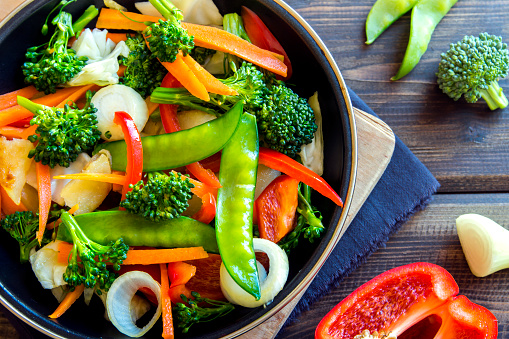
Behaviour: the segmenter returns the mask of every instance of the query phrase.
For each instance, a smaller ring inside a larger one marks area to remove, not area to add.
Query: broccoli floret
[[[43,91],[47,94],[56,92],[56,86],[66,83],[79,73],[86,64],[87,57],[77,57],[75,51],[67,47],[70,38],[74,36],[76,32],[74,31],[71,14],[61,10],[67,5],[76,0],[62,0],[52,11],[48,16],[47,21],[49,17],[54,11],[58,11],[58,13],[51,22],[56,27],[54,33],[49,42],[39,46],[32,47],[27,50],[26,57],[27,61],[23,64],[22,69],[26,83],[34,85],[39,91]],[[79,28],[92,20],[97,14],[97,9],[93,10],[89,9],[77,20]],[[41,32],[46,35],[48,28],[46,23]]]
[[[265,143],[271,148],[291,157],[295,157],[300,151],[302,145],[310,143],[313,139],[317,127],[313,111],[306,100],[300,97],[289,88],[282,81],[277,81],[275,84],[269,87],[270,92],[263,104],[262,108],[255,112],[257,119],[258,127]]]
[[[29,137],[30,142],[37,142],[35,148],[29,152],[28,157],[33,158],[38,162],[48,165],[52,168],[56,165],[64,167],[69,167],[70,163],[76,160],[77,156],[81,153],[93,149],[100,139],[101,133],[98,129],[97,125],[96,108],[90,103],[92,94],[90,91],[86,94],[87,102],[83,109],[79,109],[75,103],[67,104],[62,108],[55,108],[42,105],[35,103],[24,97],[18,96],[18,104],[32,112],[34,116],[30,122],[31,125],[37,125],[36,134]]]
[[[194,47],[194,38],[188,34],[187,30],[180,25],[183,18],[182,11],[175,6],[170,1],[160,0],[149,0],[167,21],[160,19],[157,23],[152,23],[143,31],[152,52],[161,62],[174,62],[180,50],[186,56]]]
[[[221,81],[238,92],[238,96],[227,96],[210,93],[210,102],[205,102],[193,96],[185,88],[157,88],[152,92],[151,101],[158,103],[176,104],[216,114],[218,109],[223,113],[229,110],[238,101],[245,101],[244,110],[256,116],[260,136],[267,146],[291,157],[295,157],[300,151],[302,145],[310,143],[317,128],[314,113],[307,101],[294,92],[281,81],[276,80],[272,74],[264,74],[253,65],[244,61],[238,69],[233,62],[230,66],[235,74]]]
[[[179,303],[176,304],[176,319],[178,323],[178,327],[181,328],[183,333],[187,333],[190,327],[194,324],[201,322],[207,322],[212,321],[231,312],[234,308],[234,305],[228,302],[213,300],[206,298],[202,298],[198,292],[193,291],[191,294],[194,298],[193,300],[189,299],[184,295],[182,293],[181,298],[184,303]],[[198,303],[204,304],[208,304],[209,307],[204,307],[198,306]],[[183,304],[187,302],[189,306]]]
[[[437,74],[439,87],[446,94],[455,100],[457,100],[463,95],[466,101],[470,103],[474,103],[481,97],[486,101],[490,109],[504,108],[508,105],[508,101],[497,81],[507,76],[509,68],[509,52],[506,44],[502,42],[502,38],[498,36],[482,33],[478,37],[470,36],[465,36],[461,41],[450,45],[450,49],[447,52],[442,54]]]
[[[146,218],[155,221],[166,220],[178,217],[189,207],[188,202],[192,197],[191,189],[194,188],[194,184],[190,182],[189,178],[176,172],[170,172],[168,175],[161,172],[151,172],[147,174],[147,181],[140,180],[139,182],[130,186],[132,190],[126,194],[125,199],[121,201],[120,206],[132,213],[141,215]]]
[[[299,188],[297,212],[298,214],[296,227],[282,239],[278,243],[279,246],[288,253],[298,245],[298,241],[302,234],[311,244],[317,239],[321,238],[325,230],[325,228],[322,223],[322,217],[319,211],[311,205],[311,188],[307,185],[301,183]]]
[[[150,95],[155,88],[161,85],[161,83],[167,71],[150,51],[147,46],[142,35],[141,34],[137,34],[131,37],[130,34],[126,40],[126,44],[130,50],[130,52],[127,58],[121,56],[120,63],[126,66],[124,76],[120,79],[121,83],[134,89],[144,98]]]
[[[19,211],[12,214],[8,215],[0,222],[3,229],[9,233],[19,243],[20,255],[20,262],[23,263],[28,261],[31,249],[39,245],[36,235],[39,227],[39,215],[30,211],[19,212]],[[46,231],[42,239],[41,246],[46,244],[52,239],[49,235],[50,231]]]
[[[65,211],[63,211],[60,217],[64,226],[66,227],[72,239],[73,247],[69,256],[69,263],[63,276],[64,281],[67,282],[72,289],[82,284],[86,287],[93,287],[98,284],[99,289],[107,291],[116,277],[116,274],[107,268],[107,264],[111,264],[114,271],[118,271],[121,265],[126,258],[129,247],[124,243],[122,238],[110,243],[105,246],[92,241],[85,235],[72,215]]]

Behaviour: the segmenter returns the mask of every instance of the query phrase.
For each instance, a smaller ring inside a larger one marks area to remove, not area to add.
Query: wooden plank
[[[477,195],[437,195],[432,203],[423,211],[417,213],[410,221],[403,225],[399,232],[393,235],[387,244],[386,248],[381,249],[370,256],[366,263],[344,280],[341,285],[313,305],[309,311],[305,312],[293,323],[283,329],[277,338],[308,338],[314,336],[314,331],[320,320],[339,302],[361,285],[381,273],[395,267],[414,262],[429,262],[442,266],[452,274],[459,286],[460,294],[467,296],[470,300],[487,308],[497,317],[499,324],[499,339],[509,339],[509,269],[502,270],[484,278],[478,278],[471,274],[461,248],[457,235],[455,225],[455,219],[459,216],[466,213],[477,213],[491,218],[509,230],[509,194],[479,194]]]

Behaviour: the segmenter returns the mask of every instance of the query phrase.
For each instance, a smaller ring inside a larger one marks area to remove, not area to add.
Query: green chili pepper
[[[153,136],[141,137],[143,149],[143,171],[148,172],[180,167],[203,159],[221,150],[235,132],[242,113],[242,104],[237,104],[228,112],[216,119],[190,129],[171,133]],[[125,171],[127,162],[126,145],[124,139],[112,142],[107,142],[100,145],[95,149],[94,154],[101,149],[107,149],[112,154],[112,169],[120,171]]]
[[[216,238],[222,260],[227,270],[235,282],[258,301],[261,295],[258,277],[258,273],[253,243],[252,222],[254,197],[258,163],[258,153],[259,149],[256,119],[253,115],[245,113],[242,117],[237,130],[233,136],[223,149],[221,159],[219,179],[222,186],[218,191],[216,219]]]
[[[366,44],[370,44],[395,21],[414,7],[419,0],[377,0],[369,12],[366,22],[366,35],[367,39]]]
[[[433,32],[436,27],[441,20],[458,0],[420,0],[412,10],[410,36],[408,46],[402,63],[397,73],[391,80],[397,80],[408,74],[418,63],[421,57],[426,51]]]
[[[88,238],[100,244],[105,245],[111,241],[115,241],[119,238],[123,238],[124,242],[130,246],[145,246],[165,248],[190,247],[201,246],[208,252],[218,253],[215,231],[213,227],[190,218],[181,216],[181,217],[163,221],[155,222],[134,214],[124,211],[102,211],[82,214],[75,216],[74,218]],[[57,239],[65,241],[72,242],[71,238],[66,227],[59,227],[57,235]]]

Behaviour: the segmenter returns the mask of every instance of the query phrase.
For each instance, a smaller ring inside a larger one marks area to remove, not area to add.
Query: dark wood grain
[[[379,115],[430,170],[441,183],[441,192],[500,192],[509,191],[508,169],[509,159],[509,109],[490,111],[482,100],[475,104],[467,104],[462,100],[455,102],[440,91],[437,85],[435,76],[440,58],[440,54],[448,49],[449,44],[458,41],[465,35],[476,35],[485,31],[505,37],[505,41],[509,43],[509,21],[506,14],[509,8],[509,0],[459,0],[449,13],[439,24],[434,32],[428,49],[415,69],[400,81],[391,82],[389,78],[397,72],[407,46],[410,24],[410,14],[399,19],[371,45],[365,45],[364,21],[375,0],[343,1],[288,0],[289,4],[293,7],[308,21],[331,51],[348,85]],[[509,93],[509,78],[499,82]]]
[[[338,303],[358,287],[369,280],[389,269],[406,264],[423,261],[432,263],[442,266],[450,272],[459,285],[460,294],[467,296],[470,300],[487,308],[497,317],[499,324],[499,339],[509,339],[509,270],[502,270],[484,278],[478,278],[471,274],[466,261],[456,232],[455,219],[459,216],[466,213],[477,213],[491,218],[509,230],[509,216],[507,212],[509,205],[509,194],[483,194],[473,195],[469,194],[449,195],[443,194],[437,196],[427,209],[416,214],[410,221],[403,225],[399,232],[391,237],[386,247],[376,252],[358,269],[341,283],[338,288],[332,290],[311,306],[309,311],[302,313],[300,317],[281,331],[277,338],[309,338],[314,336],[315,329],[321,319]]]

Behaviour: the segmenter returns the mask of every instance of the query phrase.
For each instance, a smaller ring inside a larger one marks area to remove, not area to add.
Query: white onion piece
[[[260,283],[261,294],[261,298],[257,300],[245,291],[233,280],[223,264],[221,264],[220,273],[220,285],[223,293],[228,300],[232,303],[240,305],[244,307],[253,308],[270,303],[274,298],[282,289],[287,280],[289,271],[289,265],[286,253],[276,244],[268,240],[259,238],[253,239],[253,246],[255,251],[263,252],[268,255],[270,266],[268,276]]]
[[[313,171],[317,174],[321,176],[323,173],[324,151],[324,147],[322,127],[322,119],[320,107],[318,100],[318,94],[319,93],[315,92],[308,102],[313,111],[315,115],[315,120],[317,127],[314,137],[311,143],[302,146],[300,154],[302,162],[305,166]]]
[[[98,129],[102,132],[101,138],[111,141],[118,140],[123,140],[124,136],[121,127],[113,122],[116,111],[123,111],[129,114],[135,122],[138,131],[142,131],[149,117],[147,105],[144,99],[133,89],[125,85],[118,84],[105,87],[96,92],[91,101],[97,110]],[[106,138],[106,132],[111,132],[111,138]]]
[[[270,168],[262,164],[258,164],[257,175],[257,179],[255,189],[255,198],[256,200],[259,196],[271,182],[281,175],[281,172]]]
[[[122,275],[115,280],[109,289],[106,301],[106,307],[109,318],[115,327],[122,333],[131,337],[139,337],[143,335],[151,329],[161,315],[161,304],[160,285],[147,273],[139,271],[131,271]],[[142,328],[138,327],[132,319],[132,300],[135,294],[141,287],[147,287],[156,295],[158,302],[158,306],[151,320]]]
[[[509,240],[509,231],[490,219],[486,217],[476,214],[466,214],[456,218],[456,224],[458,236],[464,253],[470,269],[475,276],[480,277],[484,277],[505,268],[509,268],[509,252],[508,248]]]

